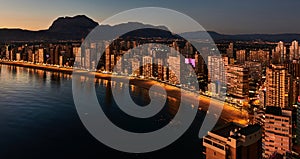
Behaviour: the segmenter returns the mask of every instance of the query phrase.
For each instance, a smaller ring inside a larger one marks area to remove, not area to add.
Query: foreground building
[[[206,159],[225,159],[229,158],[234,159],[257,159],[261,158],[262,150],[262,131],[261,126],[257,124],[255,125],[250,125],[245,127],[241,125],[234,123],[229,123],[223,127],[207,133],[209,134],[203,138],[203,144],[206,149],[205,153],[206,155]]]
[[[269,157],[273,155],[271,154],[277,153],[283,155],[285,155],[292,150],[292,111],[288,110],[281,109],[280,107],[268,106],[267,106],[265,114],[264,133],[264,157],[268,158]]]

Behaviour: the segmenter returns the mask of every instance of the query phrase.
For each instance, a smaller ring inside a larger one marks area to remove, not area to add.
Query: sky
[[[207,30],[214,31],[225,34],[241,34],[264,33],[274,34],[275,33],[300,33],[300,0],[253,0],[249,1],[239,0],[208,0],[204,1],[200,0],[8,0],[0,0],[0,28],[19,28],[31,30],[41,30],[49,28],[52,22],[59,17],[63,16],[85,15],[100,23],[104,20],[118,13],[131,9],[142,7],[159,7],[168,8],[186,14],[195,20]]]

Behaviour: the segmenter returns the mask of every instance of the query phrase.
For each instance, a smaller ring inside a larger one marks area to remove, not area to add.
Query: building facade
[[[208,132],[208,135],[204,137],[203,142],[205,149],[206,159],[229,159],[227,158],[234,159],[260,159],[262,152],[262,131],[261,126],[257,124],[255,125],[250,125],[246,127],[235,123],[230,123],[220,128],[215,130],[211,132]]]

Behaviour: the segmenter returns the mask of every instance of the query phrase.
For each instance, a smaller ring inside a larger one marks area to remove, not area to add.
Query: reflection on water
[[[197,114],[197,120],[193,123],[192,128],[179,140],[170,146],[162,150],[147,154],[127,154],[113,150],[101,144],[89,134],[79,119],[73,102],[72,91],[72,75],[62,73],[12,66],[0,65],[0,158],[90,158],[93,156],[103,157],[103,153],[111,158],[157,158],[174,156],[179,156],[183,154],[190,158],[201,158],[201,141],[197,137],[203,118],[203,113]],[[122,112],[115,103],[111,91],[112,87],[121,93],[129,90],[134,102],[142,106],[147,105],[150,100],[147,89],[140,87],[103,79],[95,79],[95,87],[99,102],[105,112],[112,122],[124,129],[136,132],[143,132],[152,131],[160,128],[167,124],[177,112],[179,101],[173,97],[168,97],[166,105],[159,114],[152,118],[140,120],[129,116]],[[159,94],[155,94],[155,99],[158,100],[164,99]],[[181,124],[178,120],[171,124]]]

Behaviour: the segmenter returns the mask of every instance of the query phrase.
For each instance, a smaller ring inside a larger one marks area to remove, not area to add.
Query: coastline
[[[229,122],[233,121],[244,125],[248,124],[247,118],[248,120],[249,114],[245,111],[241,111],[235,108],[224,102],[201,95],[196,94],[196,93],[183,90],[184,91],[182,99],[186,100],[198,98],[199,102],[199,110],[204,111],[208,111],[209,106],[212,104],[223,109],[220,119]],[[143,88],[149,89],[152,85],[158,85],[162,87],[168,92],[168,96],[173,98],[178,99],[178,94],[180,93],[181,89],[177,87],[156,81],[144,79],[139,79],[122,76],[114,76],[114,78],[122,79],[126,78],[130,78],[130,84]],[[22,62],[18,62],[2,61],[0,59],[0,64],[7,65],[22,67],[42,70],[55,72],[59,72],[69,74],[73,74],[74,69],[70,67],[70,68],[51,66],[26,63]],[[97,78],[103,79],[110,80],[113,75],[109,74],[105,74],[96,72],[89,72]]]

